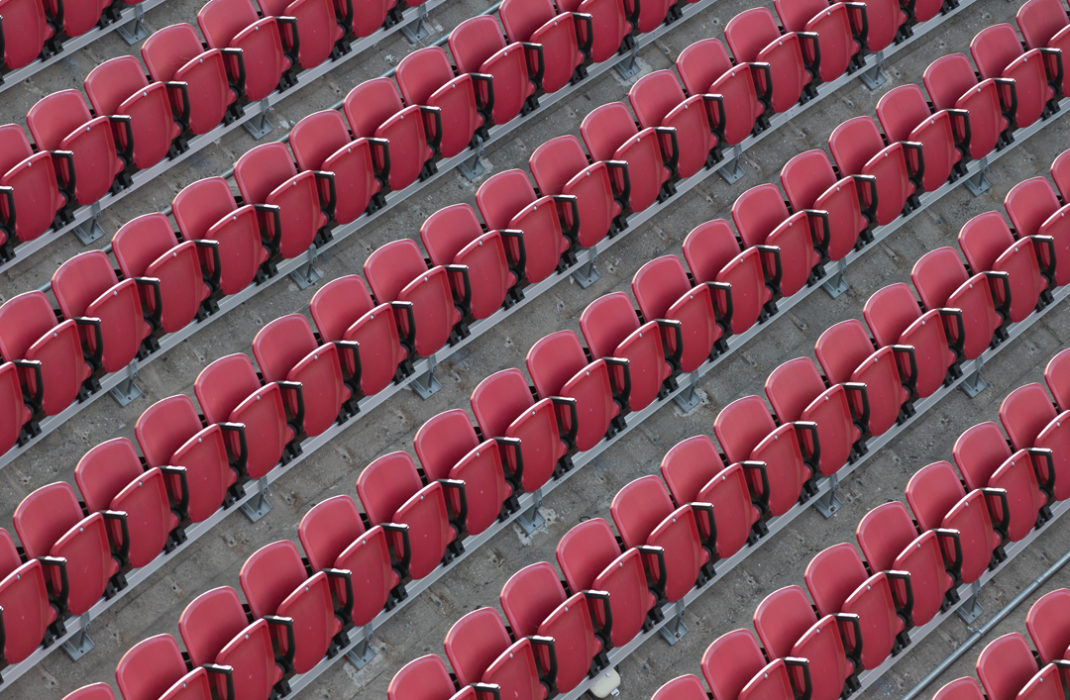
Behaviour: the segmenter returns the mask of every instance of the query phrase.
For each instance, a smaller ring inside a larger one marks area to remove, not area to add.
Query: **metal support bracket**
[[[586,263],[574,272],[572,276],[575,281],[581,288],[586,289],[600,278],[600,273],[595,264],[597,256],[597,250],[592,248],[591,253]]]
[[[535,531],[545,525],[545,520],[539,510],[542,500],[543,492],[541,488],[535,491],[533,495],[533,503],[529,509],[516,518],[516,522],[527,536],[531,536]]]
[[[730,184],[734,183],[744,176],[744,171],[741,164],[743,151],[740,145],[736,144],[732,148],[731,160],[723,167],[719,171],[723,179]]]
[[[821,285],[824,290],[831,298],[836,298],[849,290],[850,287],[845,278],[845,274],[847,265],[845,260],[840,260],[837,265],[836,271]]]
[[[638,61],[637,63],[638,49],[637,45],[633,40],[627,59],[615,64],[614,69],[621,79],[629,79],[636,75],[639,71]]]
[[[144,8],[140,5],[134,5],[134,17],[128,22],[116,30],[128,45],[134,45],[143,41],[148,38],[149,33],[144,24]]]
[[[972,371],[965,376],[960,386],[961,390],[970,398],[974,398],[988,387],[988,383],[983,377],[981,373],[983,366],[983,360],[979,357],[974,363],[974,367]]]
[[[370,662],[375,657],[376,653],[374,649],[371,645],[371,632],[364,633],[362,629],[355,632],[361,633],[363,637],[350,651],[346,652],[345,657],[353,666],[358,671]]]
[[[971,594],[956,611],[957,615],[967,624],[971,623],[979,617],[983,613],[983,609],[979,602],[980,586],[979,582],[974,582],[970,587]]]
[[[484,139],[477,137],[476,152],[469,158],[458,165],[458,169],[462,176],[473,183],[488,170],[482,164],[481,159],[484,149]]]
[[[842,503],[838,496],[838,476],[834,474],[829,477],[829,491],[819,498],[814,501],[814,506],[823,517],[830,518],[840,509]]]
[[[99,217],[102,210],[99,202],[94,202],[91,206],[89,219],[75,226],[73,230],[76,236],[82,244],[87,245],[103,237],[104,232],[99,223]]]
[[[93,649],[95,645],[88,633],[89,626],[91,618],[89,613],[84,613],[79,617],[80,628],[78,632],[63,644],[63,648],[72,660],[78,660]]]
[[[689,374],[681,383],[686,383],[686,387],[684,391],[677,395],[673,400],[684,413],[688,413],[698,406],[701,402],[701,397],[696,390],[698,379],[698,371]]]
[[[430,35],[424,23],[428,16],[428,10],[426,6],[421,5],[416,18],[410,23],[399,30],[410,43],[416,44]]]
[[[255,522],[271,511],[272,507],[270,502],[267,497],[269,489],[269,483],[266,477],[257,480],[257,491],[253,498],[247,501],[240,506],[241,511],[251,522]]]
[[[428,360],[428,368],[426,372],[412,380],[411,385],[414,392],[423,399],[427,399],[436,393],[441,389],[441,384],[434,374],[435,367],[437,366],[437,362],[433,354]]]
[[[886,83],[888,79],[887,75],[883,71],[884,60],[885,56],[883,51],[879,51],[874,54],[876,58],[876,63],[859,76],[866,88],[872,91],[877,89]]]
[[[974,196],[980,196],[989,190],[991,186],[987,178],[989,164],[987,156],[980,158],[980,170],[964,182],[966,187]]]
[[[138,367],[138,361],[134,358],[126,368],[126,377],[110,390],[110,394],[115,401],[121,406],[126,406],[144,394],[136,383],[136,375]]]
[[[315,262],[319,256],[316,245],[312,245],[307,252],[307,262],[302,265],[291,272],[289,276],[295,283],[299,289],[303,290],[317,283],[324,275],[323,271],[315,267]]]
[[[268,117],[271,107],[269,100],[266,98],[259,101],[256,114],[249,120],[243,123],[242,126],[254,139],[258,140],[262,138],[272,131],[273,127]]]
[[[667,622],[660,630],[659,633],[662,637],[670,646],[674,646],[677,642],[681,640],[688,630],[683,621],[683,616],[685,608],[683,601],[675,603],[673,616]]]

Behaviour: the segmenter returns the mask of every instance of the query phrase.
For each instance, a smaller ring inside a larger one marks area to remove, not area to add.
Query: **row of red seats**
[[[1051,517],[1047,505],[1070,495],[1070,479],[1065,445],[1053,450],[1015,439],[1022,422],[1028,422],[1047,412],[1040,405],[1022,406],[1023,391],[1053,410],[1070,410],[1070,351],[1064,349],[1046,367],[1045,378],[1058,403],[1053,403],[1039,383],[1014,390],[1001,404],[1000,417],[1009,439],[994,422],[982,423],[962,433],[952,450],[959,472],[947,461],[934,462],[915,473],[905,488],[906,503],[892,501],[868,511],[855,530],[859,549],[848,543],[833,545],[814,556],[804,571],[805,589],[795,584],[773,592],[755,608],[753,623],[758,639],[747,629],[734,630],[717,638],[705,651],[700,668],[714,699],[767,698],[833,700],[858,689],[858,673],[875,668],[910,645],[909,629],[925,624],[958,600],[957,587],[973,582],[1004,560],[1003,544],[1020,540]],[[986,682],[989,699],[1010,700],[1037,669],[1031,653],[1010,677],[1000,662],[999,684]],[[689,674],[672,680],[656,692],[653,700],[699,700],[709,697],[699,677]],[[1021,635],[1007,635],[1020,644],[1028,653]],[[946,698],[981,696],[952,694]],[[1066,651],[1065,639],[1057,655]]]
[[[1064,697],[1070,685],[1070,678],[1065,674],[1070,667],[1066,659],[1070,644],[1070,589],[1062,588],[1050,592],[1038,599],[1029,609],[1025,622],[1029,640],[1020,632],[1013,632],[1003,635],[986,645],[977,658],[975,669],[981,685],[973,677],[964,677],[951,681],[933,695],[933,700],[1038,700]]]

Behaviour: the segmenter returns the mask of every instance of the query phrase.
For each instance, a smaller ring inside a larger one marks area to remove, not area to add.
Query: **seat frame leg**
[[[376,656],[376,652],[371,643],[371,632],[365,632],[362,627],[361,629],[354,630],[352,634],[360,634],[362,638],[350,650],[345,653],[345,658],[352,664],[355,669],[359,670],[369,663]]]
[[[134,6],[134,15],[132,19],[116,29],[119,34],[128,45],[134,45],[143,41],[148,38],[149,33],[144,23],[144,11],[143,6],[139,4]]]
[[[980,592],[981,588],[979,582],[974,582],[971,586],[970,595],[961,605],[955,613],[968,625],[978,618],[983,613],[983,609],[979,601]]]
[[[682,601],[677,601],[674,606],[672,615],[665,624],[659,631],[660,636],[672,647],[683,638],[687,633],[688,629],[683,620],[685,606]]]
[[[980,168],[978,172],[965,181],[966,188],[976,197],[988,192],[992,185],[987,178],[987,174],[989,166],[987,155],[979,160]]]
[[[697,392],[698,372],[691,372],[680,383],[685,385],[684,391],[679,394],[673,399],[677,406],[686,414],[692,411],[702,403],[702,396]]]
[[[306,253],[307,258],[306,262],[291,272],[289,276],[295,283],[299,289],[303,290],[317,283],[325,273],[314,265],[319,256],[318,249],[314,243]]]
[[[629,79],[635,76],[639,72],[638,57],[638,48],[634,40],[629,47],[627,57],[615,64],[614,69],[621,79]]]
[[[964,371],[965,377],[961,384],[961,389],[969,398],[974,398],[988,387],[988,383],[981,374],[984,364],[982,359],[979,358],[973,361],[971,369],[967,372]]]
[[[414,392],[421,398],[426,400],[436,393],[441,389],[441,384],[433,372],[438,364],[433,354],[428,360],[428,368],[425,373],[413,379],[410,385]]]
[[[63,643],[63,649],[69,655],[71,659],[77,661],[92,650],[95,645],[88,632],[91,618],[88,613],[83,613],[80,617],[80,630],[69,639]]]
[[[125,369],[126,377],[118,384],[111,389],[109,393],[116,402],[121,406],[126,406],[144,394],[136,382],[136,378],[138,366],[138,362],[135,358]]]
[[[241,511],[251,522],[255,522],[271,511],[272,505],[267,497],[269,490],[269,483],[266,476],[256,480],[257,490],[254,497],[240,506]]]
[[[877,89],[882,86],[887,82],[888,78],[883,69],[884,63],[884,51],[879,51],[874,54],[876,58],[876,64],[868,69],[860,75],[860,78],[867,89],[872,91]]]
[[[101,213],[101,207],[99,202],[94,202],[90,207],[90,218],[74,227],[73,230],[76,236],[82,244],[87,245],[103,237],[104,232],[99,222],[99,217]]]
[[[269,100],[266,98],[259,101],[256,114],[250,119],[241,125],[254,139],[259,140],[272,131],[273,126],[268,117],[271,107]]]
[[[743,151],[740,144],[732,145],[732,152],[730,160],[718,171],[723,179],[730,184],[734,183],[744,176],[745,172],[741,164]]]
[[[581,288],[586,289],[596,282],[600,277],[600,273],[596,266],[597,251],[591,248],[586,262],[573,273],[572,277]]]
[[[458,165],[458,169],[463,177],[473,183],[484,174],[488,171],[482,164],[481,159],[484,149],[484,140],[478,135],[474,137],[476,148],[474,153]]]
[[[515,522],[517,523],[526,536],[530,536],[538,529],[544,526],[546,522],[539,509],[542,503],[543,493],[542,489],[537,489],[533,494],[533,504],[523,513],[517,517]]]
[[[845,274],[847,266],[846,261],[842,260],[837,262],[836,269],[822,285],[822,289],[832,298],[836,298],[850,289],[850,284],[846,281]]]
[[[832,474],[828,480],[830,490],[819,498],[814,500],[813,505],[818,512],[825,518],[830,518],[843,506],[838,494],[839,483],[837,474]]]
[[[411,43],[415,44],[428,37],[429,33],[423,22],[428,18],[429,11],[425,5],[421,5],[414,20],[400,29],[401,34]]]

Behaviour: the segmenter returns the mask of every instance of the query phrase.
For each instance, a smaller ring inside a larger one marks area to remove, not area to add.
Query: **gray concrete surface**
[[[748,187],[775,179],[782,164],[794,153],[823,144],[832,125],[860,113],[870,114],[879,96],[854,83],[785,127],[745,156],[746,177],[731,186],[713,177],[669,210],[635,231],[598,262],[603,277],[588,290],[563,282],[452,358],[438,372],[444,388],[427,402],[407,393],[390,400],[277,483],[272,492],[273,512],[254,525],[234,515],[111,609],[92,628],[96,649],[77,663],[58,652],[3,692],[10,698],[58,697],[87,682],[113,679],[112,672],[123,651],[147,635],[175,631],[179,612],[195,595],[217,585],[234,585],[243,560],[263,544],[281,538],[296,539],[296,523],[307,508],[326,496],[352,492],[356,475],[372,458],[394,449],[411,449],[412,436],[423,421],[441,410],[462,405],[481,378],[501,368],[521,365],[528,347],[543,334],[563,327],[576,329],[579,313],[596,296],[627,287],[642,260],[678,251],[686,232],[705,219],[727,217],[732,200]],[[441,653],[441,640],[452,621],[477,606],[496,604],[497,592],[510,573],[531,562],[552,557],[557,538],[582,518],[607,516],[610,499],[619,487],[638,476],[655,472],[662,455],[677,440],[709,429],[718,409],[739,396],[760,392],[765,375],[783,360],[808,352],[821,330],[844,318],[858,318],[867,295],[887,283],[907,280],[912,262],[929,248],[949,244],[966,218],[998,206],[1009,187],[1023,178],[1045,172],[1052,156],[1070,146],[1070,123],[1063,118],[998,162],[990,174],[993,190],[976,199],[961,187],[869,253],[849,270],[850,292],[834,300],[818,292],[773,322],[702,383],[705,403],[684,417],[674,406],[663,409],[550,496],[545,505],[548,525],[529,539],[516,528],[502,532],[417,599],[376,637],[377,658],[361,671],[339,662],[306,693],[309,698],[382,698],[391,677],[406,661],[428,652]],[[956,392],[843,483],[844,508],[828,521],[810,510],[710,590],[687,612],[688,635],[674,647],[653,639],[620,667],[625,700],[646,698],[668,678],[697,670],[702,650],[717,635],[748,623],[755,604],[775,588],[800,581],[808,558],[828,544],[853,539],[853,527],[868,508],[901,496],[909,474],[930,461],[948,458],[954,438],[970,424],[995,417],[1000,398],[1019,384],[1039,379],[1047,358],[1070,343],[1070,309],[1061,307],[1007,348],[985,372],[991,386],[975,400]],[[305,306],[316,289],[299,290],[288,281],[275,285],[147,367],[139,380],[147,395],[122,409],[104,397],[0,472],[0,521],[6,523],[21,497],[47,482],[72,479],[73,465],[90,446],[113,436],[132,435],[135,418],[152,402],[177,392],[190,393],[198,369],[226,352],[248,351],[249,341],[263,322]],[[331,252],[323,264],[328,278],[359,270],[363,258],[378,245],[400,236],[415,236],[423,219],[442,205],[473,200],[475,185],[451,173]],[[523,165],[532,149],[548,137],[577,132],[579,122],[592,107],[624,96],[629,84],[612,73],[598,78],[485,154],[491,172]],[[128,218],[165,207],[177,190],[194,179],[222,172],[254,141],[240,130],[109,210],[103,226],[109,235]],[[888,85],[918,81],[927,62],[951,50],[965,51],[974,32],[993,22],[1012,21],[1017,5],[999,0],[981,0],[934,34],[890,60]],[[387,70],[410,46],[397,36],[281,104],[277,114],[289,122],[338,101],[353,84]],[[131,50],[114,34],[7,92],[0,101],[0,121],[18,121],[33,102],[50,91],[77,85],[93,64]],[[1060,522],[994,580],[984,593],[986,612],[994,611],[1066,551],[1070,522]],[[957,619],[911,650],[865,698],[899,697],[970,633]],[[640,53],[642,72],[668,67],[682,47],[701,37],[721,34],[724,22],[754,1],[724,0]],[[71,236],[0,276],[0,300],[44,283],[59,262],[84,248]],[[432,16],[436,36],[487,6],[485,0],[454,0]],[[175,0],[147,14],[150,29],[194,17],[197,0]],[[990,635],[1024,627],[1024,604]],[[979,646],[941,679],[941,683],[970,671]],[[1070,572],[1052,578],[1043,591],[1070,583]]]

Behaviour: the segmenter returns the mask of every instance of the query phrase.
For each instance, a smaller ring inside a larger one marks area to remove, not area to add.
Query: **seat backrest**
[[[208,45],[214,48],[223,48],[227,46],[234,36],[246,27],[256,22],[258,18],[257,12],[251,0],[208,0],[197,13],[197,22]]]
[[[749,395],[736,400],[726,406],[719,412],[714,421],[714,432],[730,463],[749,459],[751,451],[769,434],[777,428],[764,401],[758,395]]]
[[[892,568],[896,558],[904,548],[910,544],[918,534],[917,530],[905,505],[899,501],[891,501],[869,510],[856,526],[856,540],[872,571],[884,571]]]
[[[92,118],[87,104],[79,91],[71,89],[51,93],[40,100],[27,112],[26,122],[35,143],[38,149],[59,150],[63,139],[74,130]]]
[[[599,106],[589,113],[580,124],[580,134],[591,156],[597,160],[612,160],[616,150],[630,137],[636,134],[638,130],[631,114],[626,105],[621,102],[613,102]]]
[[[943,306],[959,286],[968,280],[969,276],[957,250],[949,246],[944,246],[927,252],[916,261],[911,271],[911,280],[925,308],[931,309]]]
[[[873,351],[873,345],[862,323],[854,318],[832,325],[820,335],[814,347],[815,356],[829,382],[838,383],[850,381],[851,374]]]
[[[298,535],[305,553],[313,569],[317,571],[333,567],[338,556],[352,543],[366,531],[357,505],[349,495],[337,495],[321,501],[308,510],[302,518],[298,526]]]
[[[640,324],[633,308],[631,299],[626,293],[617,291],[600,297],[589,304],[582,313],[580,319],[580,329],[594,358],[612,356],[617,346],[631,333],[639,328]]]
[[[1034,235],[1038,233],[1043,222],[1060,208],[1061,204],[1051,183],[1045,176],[1036,176],[1022,181],[1013,186],[1004,198],[1004,207],[1019,237]]]
[[[452,625],[446,635],[443,644],[445,653],[456,675],[459,684],[465,685],[479,681],[483,673],[503,651],[509,647],[512,641],[499,613],[491,607],[481,607],[463,616]]]
[[[688,93],[692,95],[706,93],[715,80],[732,68],[733,63],[722,41],[716,38],[706,38],[692,43],[680,52],[675,62],[676,68]]]
[[[290,369],[318,346],[309,322],[303,315],[294,313],[277,318],[262,327],[252,341],[252,350],[255,358],[266,381],[284,381]]]
[[[529,168],[541,191],[547,194],[561,193],[570,179],[588,166],[588,158],[580,139],[573,134],[566,134],[543,142],[534,150],[529,158]]]
[[[658,127],[666,115],[685,99],[683,90],[675,73],[667,69],[662,69],[644,75],[632,85],[628,93],[629,104],[641,127]]]
[[[440,46],[431,46],[410,52],[398,63],[395,76],[404,100],[409,104],[427,104],[430,97],[440,86],[444,85],[455,77],[445,50]]]
[[[0,528],[0,581],[21,566],[23,562],[14,539],[10,533],[5,528]]]
[[[740,253],[740,248],[735,232],[727,220],[720,218],[699,224],[689,232],[682,245],[683,255],[696,282],[704,282],[715,281],[719,272]]]
[[[987,26],[976,34],[970,42],[970,53],[982,78],[995,78],[1000,77],[1004,68],[1022,53],[1021,44],[1014,26],[1008,23],[1000,23]]]
[[[532,33],[557,14],[551,0],[505,0],[499,8],[499,18],[505,30],[506,35],[514,41],[523,41],[528,39]]]
[[[108,509],[113,498],[128,484],[142,474],[142,465],[132,442],[127,437],[119,437],[99,443],[84,454],[76,466],[74,472],[75,481],[89,511],[94,512]]]
[[[536,342],[528,352],[525,361],[528,372],[539,395],[544,398],[557,394],[568,380],[587,365],[586,356],[577,334],[571,330],[562,330],[545,336]]]
[[[83,518],[82,510],[73,488],[65,482],[57,482],[40,487],[22,499],[12,515],[13,524],[27,556],[32,558],[47,556],[54,543]]]
[[[373,137],[377,128],[392,116],[404,108],[400,93],[392,79],[381,77],[369,80],[359,84],[348,93],[343,106],[346,118],[354,135],[358,137]]]
[[[1044,376],[1048,388],[1061,410],[1070,410],[1070,350],[1063,350],[1055,355],[1046,366]]]
[[[963,677],[952,681],[941,687],[933,696],[932,700],[985,700],[985,697],[980,687],[975,679],[971,677]]]
[[[931,115],[926,99],[918,85],[914,84],[906,84],[887,91],[879,100],[876,107],[876,114],[884,132],[890,141],[901,141],[908,140],[911,131]]]
[[[1019,387],[1007,395],[1001,403],[999,411],[1000,421],[1006,431],[1012,445],[1019,449],[1032,446],[1037,436],[1056,416],[1056,412],[1042,383],[1034,382]]]
[[[764,598],[755,609],[752,621],[755,629],[768,655],[773,658],[779,658],[790,655],[793,644],[817,621],[817,616],[804,589],[797,585],[790,585],[775,591]]]
[[[782,222],[790,216],[785,202],[777,186],[768,182],[751,188],[742,193],[734,202],[731,209],[732,219],[745,246],[752,246],[764,243],[767,236]]]
[[[340,110],[326,109],[308,115],[295,124],[288,134],[288,142],[299,168],[303,170],[318,170],[328,157],[351,141],[351,136],[343,115]]]
[[[691,673],[675,678],[662,685],[652,696],[650,700],[707,700],[708,694],[700,679]]]
[[[492,15],[480,15],[466,20],[457,25],[451,32],[448,39],[450,53],[456,61],[458,72],[477,72],[484,61],[506,46],[503,31],[497,19]]]
[[[99,115],[116,115],[122,102],[139,90],[148,86],[149,82],[139,61],[134,56],[124,55],[102,62],[89,72],[84,81],[84,87],[95,112]]]
[[[556,547],[556,559],[570,590],[577,591],[591,588],[595,578],[620,554],[620,549],[608,522],[602,518],[594,518],[576,524],[562,536]]]
[[[130,648],[122,657],[116,667],[115,676],[124,700],[157,700],[179,679],[186,673],[186,665],[177,642],[171,634],[159,634],[143,640]]]
[[[761,50],[780,36],[778,24],[771,10],[765,7],[746,9],[736,14],[725,26],[725,38],[733,54],[738,61],[745,62],[757,61]]]
[[[183,236],[187,240],[204,238],[213,224],[236,208],[236,202],[227,181],[221,177],[211,177],[195,181],[181,190],[172,201],[172,212]]]
[[[202,426],[196,407],[188,396],[180,394],[158,401],[143,412],[135,423],[135,436],[148,464],[152,466],[167,466],[171,457],[186,441],[200,430]]]
[[[775,0],[774,7],[786,30],[791,31],[802,31],[810,19],[826,8],[825,3],[821,0]]]
[[[198,375],[194,383],[195,394],[207,420],[212,423],[219,423],[227,421],[232,411],[248,397],[255,393],[261,386],[258,376],[250,358],[242,353],[234,353],[220,358],[207,365]]]
[[[276,188],[298,172],[286,144],[280,142],[273,142],[259,145],[245,152],[234,164],[234,178],[246,203],[266,203],[268,196]]]
[[[993,473],[1011,456],[1011,450],[1003,433],[998,424],[993,421],[986,421],[969,428],[961,433],[953,446],[953,458],[966,484],[967,488],[971,490],[985,487]]]
[[[750,630],[744,629],[737,629],[722,635],[709,644],[701,657],[701,670],[714,698],[736,698],[751,678],[765,666],[767,660]]]
[[[843,122],[832,131],[828,140],[829,149],[842,175],[859,174],[868,160],[885,146],[875,119],[869,116],[859,116]]]
[[[405,238],[392,241],[378,248],[367,257],[363,265],[364,274],[373,292],[380,301],[396,300],[404,287],[428,269],[422,254],[414,240]]]
[[[519,169],[510,169],[495,174],[485,180],[478,189],[475,196],[477,206],[489,229],[507,229],[512,218],[526,206],[536,200],[536,193],[526,173]]]
[[[923,74],[923,83],[928,94],[936,109],[949,109],[954,107],[957,100],[977,83],[973,68],[965,54],[957,52],[945,55],[935,60],[927,66]]]
[[[1056,659],[1062,659],[1070,646],[1070,589],[1060,588],[1045,594],[1030,607],[1026,617],[1026,627],[1040,658],[1041,663],[1049,663]]]
[[[296,545],[288,540],[280,540],[263,546],[247,558],[240,570],[239,579],[242,590],[254,616],[261,617],[274,614],[282,602],[307,579],[307,573]]]
[[[178,624],[179,631],[193,665],[201,665],[213,662],[221,649],[247,625],[248,621],[240,600],[235,590],[229,586],[222,586],[202,593],[186,606],[181,615]]]
[[[541,561],[522,568],[510,577],[502,587],[499,598],[502,609],[516,636],[525,636],[537,634],[539,625],[558,605],[566,600],[567,596],[558,578],[556,570],[549,562]]]
[[[1024,635],[1019,632],[1013,632],[1001,636],[986,645],[976,659],[976,672],[989,700],[1013,700],[1038,669],[1038,667]]]
[[[62,700],[116,700],[116,697],[110,686],[104,682],[97,682],[79,688],[64,696]]]
[[[780,182],[789,202],[794,210],[808,208],[816,201],[818,197],[838,181],[828,156],[823,149],[811,149],[795,156],[786,162],[780,172]]]
[[[413,660],[401,668],[391,680],[387,690],[388,700],[407,700],[411,698],[419,698],[423,700],[449,700],[456,689],[445,664],[440,657],[434,654],[429,654]]]
[[[165,81],[170,80],[183,65],[203,52],[201,41],[192,25],[185,23],[179,23],[162,28],[154,32],[142,43],[140,52],[149,74],[154,80]]]
[[[19,124],[0,124],[0,173],[5,173],[24,159],[32,156],[34,152],[24,130]]]
[[[449,478],[450,469],[480,443],[466,411],[458,408],[445,411],[433,416],[420,427],[413,439],[415,451],[426,474],[429,479],[442,479]]]
[[[452,263],[454,258],[463,247],[480,236],[484,231],[473,207],[466,203],[458,203],[440,209],[426,219],[420,229],[420,238],[433,265],[444,265]]]
[[[1058,190],[1064,201],[1070,201],[1070,149],[1060,153],[1053,161],[1049,169],[1050,174]]]
[[[966,493],[953,466],[949,462],[941,460],[930,464],[917,471],[908,482],[905,491],[906,499],[920,527],[924,530],[939,528],[943,518]]]
[[[342,340],[348,327],[375,306],[364,279],[355,274],[338,277],[326,283],[318,290],[309,303],[310,314],[323,340],[328,341]]]
[[[118,282],[118,278],[106,253],[100,250],[84,252],[74,256],[63,263],[53,274],[51,282],[52,291],[64,316],[70,318],[81,316],[94,300]]]
[[[0,306],[0,355],[6,360],[20,359],[24,357],[31,345],[56,325],[56,319],[50,302],[43,292],[35,290],[16,295]]]
[[[678,442],[665,453],[660,465],[660,473],[677,505],[694,501],[705,484],[724,468],[724,463],[712,439],[706,435],[697,435]]]
[[[178,241],[167,217],[163,213],[155,212],[131,219],[116,232],[112,239],[112,249],[124,277],[135,277],[143,275],[152,262],[176,245]]]
[[[839,612],[843,603],[857,586],[866,580],[868,573],[855,547],[849,543],[840,543],[826,548],[814,556],[808,564],[804,573],[804,580],[820,616]]]
[[[371,462],[360,474],[356,483],[356,490],[370,522],[374,524],[390,522],[395,512],[412,496],[422,488],[423,484],[411,456],[404,451],[395,451],[382,456]]]
[[[1014,243],[1014,237],[1000,211],[990,211],[972,217],[962,227],[958,235],[958,244],[974,273],[992,269],[998,257],[1010,246]]]
[[[863,306],[863,315],[878,346],[892,345],[898,342],[900,336],[921,314],[910,287],[906,283],[899,282],[883,287],[872,294]]]
[[[470,402],[474,416],[485,437],[504,436],[509,424],[525,410],[533,405],[534,401],[528,383],[520,369],[508,368],[490,375],[480,382],[473,391]]]
[[[690,289],[691,285],[682,261],[674,255],[664,255],[645,263],[634,275],[631,284],[633,294],[644,317],[649,320],[663,318],[673,303]]]
[[[665,487],[657,477],[649,475],[630,481],[616,493],[611,503],[611,516],[625,545],[631,547],[643,545],[650,534],[664,518],[673,512],[674,506]]]
[[[781,364],[768,375],[764,387],[766,396],[781,422],[799,420],[809,403],[825,390],[825,384],[813,361],[807,357],[798,357]]]
[[[1016,14],[1016,22],[1028,48],[1036,48],[1046,46],[1052,37],[1068,23],[1066,13],[1060,0],[1027,0],[1019,8]]]

